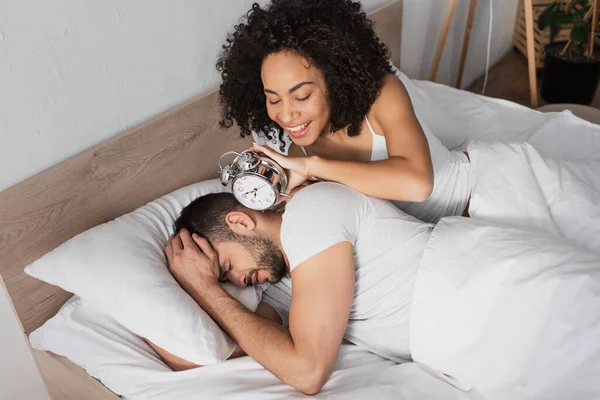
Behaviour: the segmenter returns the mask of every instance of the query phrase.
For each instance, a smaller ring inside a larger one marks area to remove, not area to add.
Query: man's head
[[[179,232],[182,228],[206,238],[217,252],[221,271],[221,281],[229,280],[236,285],[242,287],[267,281],[275,283],[285,276],[287,269],[285,257],[278,245],[278,226],[276,222],[278,215],[271,212],[259,212],[243,207],[230,193],[217,193],[199,197],[183,209],[179,217],[175,222],[175,233]]]

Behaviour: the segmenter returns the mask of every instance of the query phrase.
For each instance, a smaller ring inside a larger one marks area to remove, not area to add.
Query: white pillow
[[[29,335],[32,347],[38,350],[47,351],[66,357],[74,363],[81,367],[115,393],[127,397],[151,398],[152,386],[157,374],[171,372],[171,370],[144,340],[76,296],[72,296],[53,318]]]
[[[191,185],[164,196],[112,221],[95,227],[73,238],[25,268],[27,274],[60,287],[77,295],[135,333],[148,339],[160,347],[175,355],[200,365],[214,364],[226,360],[235,348],[235,344],[178,284],[168,270],[164,253],[164,247],[173,229],[174,222],[184,207],[201,195],[226,191],[217,179]],[[257,307],[266,284],[242,289],[230,284],[224,284],[225,289],[254,313]]]

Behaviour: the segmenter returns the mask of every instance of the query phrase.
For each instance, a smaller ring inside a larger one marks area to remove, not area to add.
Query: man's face
[[[220,281],[230,281],[238,287],[244,287],[267,282],[276,283],[286,275],[287,267],[284,256],[271,239],[264,237],[257,237],[239,236],[238,240],[217,243],[214,247],[218,255],[221,270]]]

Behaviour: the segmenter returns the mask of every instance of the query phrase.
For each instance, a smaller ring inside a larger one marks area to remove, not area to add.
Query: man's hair
[[[205,238],[213,245],[217,243],[234,240],[236,236],[226,222],[225,216],[230,212],[245,209],[230,193],[215,193],[202,196],[193,201],[181,211],[181,213],[174,225],[175,233],[179,232],[183,228],[187,229],[190,233],[195,233]]]
[[[220,95],[222,106],[221,126],[229,128],[235,123],[239,126],[242,137],[250,135],[252,131],[263,132],[269,140],[273,140],[273,133],[277,133],[284,149],[284,130],[267,116],[266,99],[261,78],[261,69],[263,61],[268,55],[284,51],[290,51],[305,58],[322,72],[325,79],[331,112],[330,122],[332,132],[348,126],[348,136],[355,136],[359,134],[362,121],[377,98],[383,85],[383,77],[392,71],[389,61],[389,52],[374,32],[373,25],[361,8],[360,2],[348,0],[273,0],[265,9],[255,2],[243,22],[237,25],[228,37],[216,66],[221,75]]]

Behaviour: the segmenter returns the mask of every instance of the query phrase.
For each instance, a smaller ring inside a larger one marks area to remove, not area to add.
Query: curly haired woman
[[[359,2],[348,0],[273,0],[265,9],[254,3],[243,23],[239,24],[229,36],[217,64],[223,80],[220,91],[223,113],[221,123],[222,127],[240,126],[242,136],[258,134],[279,145],[280,154],[265,146],[255,145],[253,149],[263,151],[290,172],[288,191],[310,178],[339,182],[367,195],[391,200],[402,210],[424,221],[435,222],[444,216],[465,214],[469,196],[469,160],[465,153],[449,151],[417,118],[407,91],[389,60],[389,53],[376,35]],[[287,150],[285,144],[288,136],[293,143]]]

